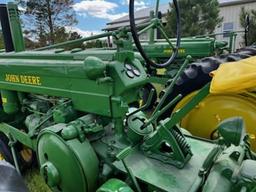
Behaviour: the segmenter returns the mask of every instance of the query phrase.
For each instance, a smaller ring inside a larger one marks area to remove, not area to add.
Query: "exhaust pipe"
[[[8,14],[7,8],[6,4],[0,4],[0,20],[2,29],[2,33],[5,47],[6,52],[10,52],[14,51],[14,48],[12,36],[10,26]]]

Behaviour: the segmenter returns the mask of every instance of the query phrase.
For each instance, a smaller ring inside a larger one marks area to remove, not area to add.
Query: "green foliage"
[[[248,45],[250,45],[256,42],[256,10],[247,10],[243,7],[241,8],[240,17],[240,25],[245,29],[247,25],[246,18],[247,14],[248,15],[250,19],[248,35],[247,39],[248,41]]]
[[[87,49],[92,48],[100,48],[107,47],[107,45],[106,41],[98,40],[96,40],[94,41],[85,42],[87,43],[83,46]]]
[[[63,26],[67,26],[69,27],[73,25],[77,22],[76,18],[75,13],[72,7],[74,3],[73,0],[66,0],[62,1],[56,0],[23,0],[19,2],[25,9],[24,15],[25,15],[23,23],[25,26],[25,32],[26,36],[30,39],[34,39],[38,42],[33,47],[39,47],[57,43],[65,41],[73,38],[73,37],[80,38],[79,34],[72,34],[68,32]],[[27,45],[31,45],[29,41],[27,41]]]
[[[181,15],[181,35],[184,37],[200,35],[209,34],[213,33],[216,27],[217,26],[221,24],[223,20],[223,18],[219,17],[219,11],[220,13],[218,0],[178,0],[179,3]],[[170,4],[170,9],[168,12],[167,17],[167,21],[166,30],[168,33],[170,37],[174,37],[176,33],[176,14],[174,8],[172,4]]]

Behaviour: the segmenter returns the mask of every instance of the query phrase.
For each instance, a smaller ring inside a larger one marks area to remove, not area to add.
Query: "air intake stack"
[[[6,52],[10,52],[14,51],[14,47],[13,42],[11,31],[9,19],[8,15],[7,6],[6,4],[0,4],[0,19],[2,31],[3,38]]]

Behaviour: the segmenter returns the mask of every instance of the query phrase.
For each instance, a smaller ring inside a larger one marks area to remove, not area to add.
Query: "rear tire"
[[[4,160],[13,165],[14,167],[14,159],[13,159],[11,150],[9,146],[9,139],[2,133],[0,133],[0,153]],[[15,147],[15,150],[17,159],[19,166],[19,167],[22,172],[31,167],[36,161],[35,162],[35,157],[34,153],[32,154],[31,155],[31,160],[27,161],[23,158],[21,154],[21,150],[23,150],[23,148],[21,144],[17,143],[14,147]]]
[[[0,134],[0,153],[3,159],[8,162],[12,164],[13,165],[14,163],[11,152],[10,147],[8,145],[9,141],[7,137],[1,133]]]
[[[211,81],[212,78],[209,75],[209,73],[217,69],[221,64],[231,62],[237,61],[251,57],[256,55],[256,45],[254,46],[246,47],[239,50],[235,53],[231,54],[205,58],[197,61],[189,65],[187,69],[185,69],[185,70],[176,83],[173,88],[173,90],[168,96],[163,106],[167,105],[167,104],[180,94],[181,94],[183,98],[189,94],[200,89],[204,86]],[[175,106],[172,106],[174,107],[167,111],[161,116],[161,120],[171,116],[172,113]]]
[[[28,192],[28,190],[21,176],[20,176],[12,165],[5,161],[0,161],[0,191],[13,192]]]

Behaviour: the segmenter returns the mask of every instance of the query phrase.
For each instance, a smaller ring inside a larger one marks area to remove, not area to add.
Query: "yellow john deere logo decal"
[[[5,103],[3,104],[7,103],[7,98],[2,97],[2,103]]]
[[[30,76],[22,75],[6,74],[5,77],[5,81],[7,82],[18,83],[32,85],[36,85],[40,86],[41,84],[41,82],[40,77],[36,76]]]
[[[186,50],[182,48],[181,47],[178,51],[179,54],[185,54],[186,52]],[[166,54],[167,54],[173,53],[173,50],[168,48],[169,49],[165,49],[164,52]]]

